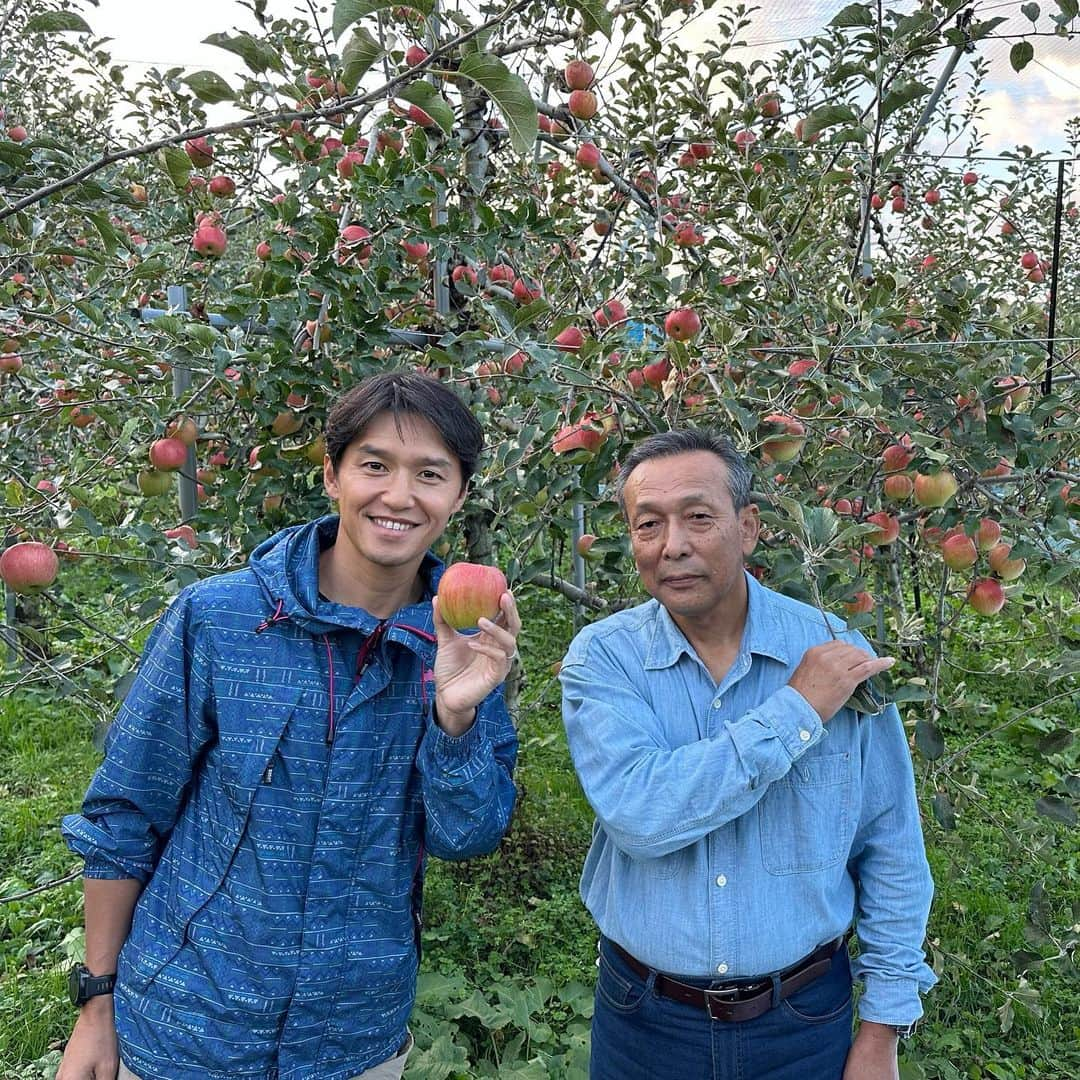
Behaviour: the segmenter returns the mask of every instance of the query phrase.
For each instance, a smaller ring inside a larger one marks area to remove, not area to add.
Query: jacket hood
[[[321,552],[332,545],[336,539],[339,522],[338,515],[329,515],[309,523],[284,529],[259,544],[250,555],[250,567],[260,584],[267,603],[267,622],[272,623],[286,618],[313,634],[322,635],[344,629],[357,630],[368,635],[381,623],[377,617],[362,609],[339,604],[321,598],[318,589],[318,563]],[[435,638],[430,600],[437,589],[444,567],[440,560],[429,552],[424,557],[419,571],[424,584],[424,597],[421,602],[401,608],[387,621],[429,639]]]

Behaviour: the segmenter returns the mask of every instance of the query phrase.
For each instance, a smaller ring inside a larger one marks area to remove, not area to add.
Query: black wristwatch
[[[69,994],[72,1004],[76,1006],[82,1006],[92,997],[113,992],[116,980],[116,974],[94,976],[84,964],[76,964],[71,970],[69,976]]]

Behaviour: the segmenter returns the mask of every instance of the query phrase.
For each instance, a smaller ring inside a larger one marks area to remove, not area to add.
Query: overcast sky
[[[992,154],[1026,143],[1034,149],[1059,153],[1065,149],[1064,126],[1067,119],[1080,114],[1080,42],[1046,37],[1035,38],[1036,58],[1020,75],[1013,72],[1007,61],[1012,40],[981,41],[978,52],[992,63],[985,101],[990,108],[981,125],[986,134],[983,153]],[[139,64],[213,69],[227,76],[235,68],[231,54],[199,43],[209,34],[238,27],[256,32],[257,27],[248,11],[232,0],[187,0],[149,5],[143,0],[100,0],[98,8],[88,7],[85,14],[95,33],[113,38],[113,57],[132,66],[134,75]],[[785,41],[812,34],[846,5],[847,0],[760,0],[748,40],[759,55],[775,52]],[[1019,35],[1032,26],[1020,13],[1020,1],[987,0],[977,6],[977,17],[1008,16],[1010,20],[996,32],[1002,35]],[[710,32],[713,15],[700,13],[682,33],[688,50],[697,46]],[[283,0],[269,0],[268,9],[273,15],[307,14],[307,9]],[[324,7],[321,17],[329,24],[331,12]],[[971,71],[963,59],[958,72]]]

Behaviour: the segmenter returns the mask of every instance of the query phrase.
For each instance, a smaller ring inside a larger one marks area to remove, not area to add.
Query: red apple
[[[982,578],[973,582],[969,588],[967,598],[971,607],[981,615],[993,615],[999,612],[1005,604],[1006,599],[1004,591],[999,582],[991,578]]]
[[[174,528],[164,530],[164,535],[170,539],[179,539],[184,541],[190,549],[194,549],[198,547],[199,543],[196,532],[192,526],[188,524],[183,524]]]
[[[914,452],[903,442],[891,445],[885,448],[882,454],[882,462],[884,471],[888,473],[899,472],[906,468],[914,456]]]
[[[427,256],[431,247],[427,242],[411,240],[404,238],[399,242],[405,254],[406,261],[416,264],[422,262]]]
[[[553,340],[554,346],[562,351],[571,352],[576,352],[584,345],[585,336],[581,329],[572,325],[563,329]]]
[[[917,473],[914,480],[914,496],[917,504],[928,507],[940,507],[949,502],[958,490],[958,484],[953,474],[948,469],[944,469],[934,474],[927,474]]]
[[[568,110],[575,118],[585,121],[592,119],[598,111],[598,104],[596,96],[591,90],[575,90],[570,93],[568,104]]]
[[[208,165],[212,162],[214,155],[213,147],[204,135],[185,141],[184,148],[193,165],[197,167],[203,167]]]
[[[941,551],[943,560],[948,567],[955,570],[962,570],[971,567],[977,561],[977,552],[974,540],[962,533],[957,533],[946,537],[942,542]]]
[[[882,209],[885,204],[885,198],[880,194],[875,192],[871,195],[870,204],[873,209],[878,210]]]
[[[576,162],[584,168],[593,169],[599,165],[601,155],[597,147],[592,142],[585,142],[579,146],[575,156]]]
[[[528,303],[540,298],[542,294],[542,285],[532,277],[526,276],[516,278],[513,285],[512,291],[515,298],[520,303]]]
[[[1026,270],[1030,270],[1039,266],[1039,259],[1037,254],[1030,250],[1023,253],[1020,259],[1021,266]]]
[[[976,543],[980,551],[986,552],[992,549],[1000,540],[1002,533],[1000,524],[994,519],[985,518],[980,520],[975,536]]]
[[[166,437],[174,437],[180,440],[186,446],[194,446],[198,438],[198,426],[192,418],[185,416],[181,416],[168,424],[166,428]]]
[[[989,549],[988,560],[991,570],[1003,580],[1010,581],[1020,577],[1026,568],[1026,562],[1022,559],[1010,559],[1011,545],[1004,542],[999,542]]]
[[[700,332],[702,324],[700,318],[694,309],[689,307],[683,307],[670,312],[665,319],[664,327],[667,335],[675,341],[684,342],[692,339]]]
[[[459,284],[465,283],[474,288],[478,285],[478,275],[475,269],[465,264],[459,264],[452,269],[451,274],[451,278],[454,283]]]
[[[220,197],[226,197],[231,196],[235,193],[236,187],[235,183],[232,178],[225,175],[219,175],[212,178],[208,184],[208,189],[211,194]]]
[[[673,234],[675,245],[685,247],[696,246],[704,243],[704,236],[700,225],[688,221],[684,221],[675,226]]]
[[[187,460],[188,448],[179,438],[167,437],[155,441],[150,445],[149,458],[152,466],[158,471],[175,471],[183,467]]]
[[[0,577],[10,589],[17,593],[38,593],[52,584],[58,574],[59,564],[57,554],[49,545],[34,541],[25,541],[6,548],[0,558]]]
[[[804,425],[795,418],[782,414],[771,414],[763,418],[763,424],[774,425],[783,433],[769,436],[762,442],[762,451],[771,460],[777,462],[788,462],[798,457],[806,441]]]
[[[586,62],[576,58],[565,66],[564,73],[564,79],[568,88],[572,91],[586,90],[594,83],[595,75],[593,68]]]
[[[517,276],[515,270],[510,265],[503,263],[499,263],[489,268],[487,272],[487,278],[489,282],[496,283],[513,283]]]
[[[7,135],[13,142],[20,143],[26,140],[28,133],[26,128],[21,125],[15,125],[8,129]]]
[[[219,257],[224,254],[227,243],[227,237],[225,232],[221,227],[204,222],[198,226],[192,238],[192,247],[200,255],[207,257]]]
[[[941,198],[939,190],[935,188],[930,188],[924,194],[924,200],[927,204],[932,206],[936,205],[940,202]]]
[[[758,95],[755,99],[755,106],[762,116],[769,118],[775,118],[780,115],[781,107],[780,99],[778,94],[774,92],[769,92]]]
[[[418,44],[413,44],[406,50],[405,57],[405,63],[410,68],[415,67],[421,63],[428,57],[428,51]]]
[[[628,313],[624,304],[616,299],[608,299],[593,313],[594,320],[600,328],[606,328],[615,324],[624,322],[628,318]]]
[[[883,492],[886,497],[899,502],[905,501],[912,496],[914,486],[912,478],[907,473],[893,473],[886,477],[883,484]]]
[[[0,355],[0,372],[11,374],[17,373],[23,366],[23,361],[20,355],[15,353],[5,353]]]
[[[756,142],[757,138],[753,131],[749,129],[742,129],[735,134],[733,141],[736,147],[743,153],[748,153],[750,149]]]
[[[860,614],[864,614],[873,611],[875,604],[874,597],[868,592],[862,591],[855,594],[852,600],[844,602],[844,607],[847,614],[852,616]]]
[[[900,522],[898,518],[883,511],[866,516],[866,522],[877,526],[877,531],[866,535],[866,541],[872,545],[881,546],[892,544],[899,538]]]
[[[558,454],[565,453],[580,449],[595,453],[603,443],[605,436],[603,431],[593,427],[585,421],[578,423],[564,426],[556,434],[552,443],[552,451]]]
[[[978,182],[978,175],[972,171],[966,171],[962,177],[962,183],[966,186],[972,186]]]
[[[594,534],[583,534],[577,541],[575,546],[577,553],[583,557],[587,556],[594,543],[596,542],[597,538]]]
[[[641,370],[643,383],[657,390],[661,390],[671,371],[670,361],[665,358],[643,366]]]

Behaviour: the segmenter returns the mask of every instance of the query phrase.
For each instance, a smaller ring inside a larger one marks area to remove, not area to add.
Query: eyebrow
[[[414,459],[410,463],[416,466],[430,466],[446,469],[451,468],[453,463],[445,457],[425,457],[418,459]],[[385,459],[393,458],[394,455],[379,447],[371,444],[364,443],[356,445],[356,453],[373,456]]]
[[[684,496],[677,505],[676,509],[684,509],[689,506],[695,504],[711,505],[707,496],[700,493]],[[645,501],[634,505],[634,516],[643,513],[660,514],[664,512],[663,508],[652,502]]]

